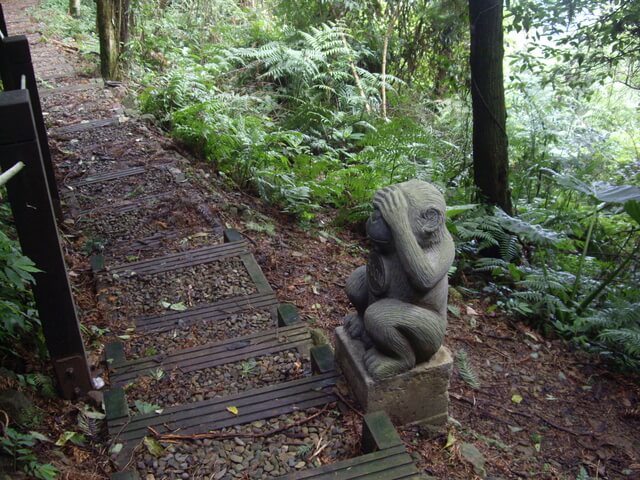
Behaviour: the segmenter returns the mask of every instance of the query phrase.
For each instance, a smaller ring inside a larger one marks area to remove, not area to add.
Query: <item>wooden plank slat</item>
[[[143,166],[137,166],[124,169],[107,172],[90,176],[75,182],[69,184],[70,187],[76,188],[97,183],[101,183],[112,180],[129,176],[142,174],[146,172],[146,168]]]
[[[103,80],[99,79],[95,79],[86,83],[66,85],[65,86],[49,88],[41,88],[40,93],[41,98],[45,98],[51,96],[55,96],[56,94],[60,94],[83,91],[97,88],[102,89]]]
[[[227,411],[228,401],[223,405],[219,405],[217,409],[208,411],[200,411],[195,417],[177,420],[173,417],[166,418],[159,422],[161,415],[155,415],[150,423],[133,428],[125,427],[118,437],[124,441],[138,441],[148,434],[148,427],[151,426],[160,433],[167,433],[178,429],[184,434],[203,432],[244,424],[259,420],[270,418],[295,411],[300,409],[304,409],[337,401],[337,399],[332,393],[320,391],[308,391],[289,396],[272,399],[267,402],[253,403],[246,403],[238,401],[234,405],[241,411],[237,416]]]
[[[244,402],[248,404],[265,401],[281,396],[293,394],[310,390],[317,390],[334,385],[339,376],[337,372],[330,372],[326,374],[312,376],[281,383],[222,397],[218,397],[181,406],[166,408],[162,415],[167,419],[172,417],[176,420],[189,418],[201,410],[205,410],[209,408],[215,408],[218,404],[226,402]],[[114,427],[121,427],[127,422],[133,429],[137,423],[145,423],[154,415],[138,415],[129,422],[128,418],[114,418],[107,422],[110,430]]]
[[[273,291],[269,283],[264,274],[257,263],[254,257],[249,253],[241,256],[241,259],[249,275],[255,284],[257,289],[261,293],[269,293]],[[236,242],[234,242],[227,244],[232,244]]]
[[[305,325],[301,324],[288,328],[272,329],[255,332],[251,334],[239,337],[234,337],[220,341],[179,350],[172,354],[160,354],[127,361],[126,359],[113,366],[114,371],[116,375],[123,371],[127,371],[131,367],[135,368],[139,366],[151,366],[163,362],[179,360],[189,358],[196,356],[209,356],[227,352],[237,352],[251,346],[255,348],[276,342],[287,343],[302,336],[306,338],[309,331]]]
[[[215,303],[202,305],[193,308],[182,312],[171,312],[161,315],[135,318],[136,332],[145,334],[153,332],[159,332],[169,330],[178,327],[188,326],[198,321],[209,321],[222,320],[234,314],[250,310],[263,310],[276,305],[278,301],[272,292],[266,293],[258,293],[260,292],[245,296],[228,298]]]
[[[109,273],[120,275],[143,274],[161,273],[177,269],[219,260],[230,257],[242,255],[246,253],[247,242],[235,242],[231,244],[222,244],[197,248],[189,251],[176,253],[157,258],[150,259],[118,265],[109,269]]]
[[[109,126],[119,125],[120,123],[118,116],[106,119],[98,119],[51,129],[49,134],[52,136],[59,136],[71,134],[98,128]],[[71,70],[70,72],[62,74],[58,76],[47,77],[46,80],[49,81],[67,77],[74,73]],[[47,71],[43,74],[39,75],[40,78],[47,74]]]
[[[168,355],[159,355],[128,361],[113,365],[114,371],[110,377],[113,385],[122,385],[149,371],[160,367],[166,370],[171,370],[176,368],[185,373],[235,362],[246,359],[295,348],[302,344],[311,343],[311,336],[309,331],[303,324],[296,328],[289,329],[285,332],[274,330],[244,337],[237,337],[223,343],[205,345],[177,351],[176,353]]]
[[[318,396],[312,399],[283,405],[279,405],[269,409],[248,414],[243,414],[224,420],[205,420],[197,425],[189,428],[180,428],[179,432],[182,434],[191,434],[202,433],[207,430],[217,430],[250,423],[292,413],[292,412],[303,411],[315,407],[323,406],[338,401],[333,395],[327,395],[326,397]],[[123,442],[125,446],[115,461],[119,468],[124,468],[128,463],[135,447],[149,432],[144,431],[135,438],[126,438],[122,435],[118,435],[118,441]],[[167,423],[166,423],[151,426],[159,434],[170,433],[180,427],[175,427],[175,423],[170,424],[171,430],[167,429]]]

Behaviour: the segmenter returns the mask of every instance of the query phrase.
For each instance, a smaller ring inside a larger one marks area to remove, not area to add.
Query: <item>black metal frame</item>
[[[11,36],[6,35],[0,39],[0,75],[5,91],[20,89],[24,77],[29,94],[38,135],[38,140],[43,160],[48,185],[56,217],[59,221],[63,220],[60,198],[56,182],[44,119],[28,42],[27,37],[23,35]],[[6,25],[0,4],[0,28],[6,33]]]
[[[50,154],[28,44],[25,36],[11,37],[0,38],[0,67],[5,91],[0,93],[0,166],[4,172],[18,162],[23,162],[26,167],[7,183],[6,188],[23,254],[30,258],[41,271],[34,274],[35,283],[32,287],[47,347],[52,361],[61,395],[69,400],[87,392],[93,388],[77,314],[58,233],[56,217],[62,218]],[[0,28],[7,32],[0,4]]]

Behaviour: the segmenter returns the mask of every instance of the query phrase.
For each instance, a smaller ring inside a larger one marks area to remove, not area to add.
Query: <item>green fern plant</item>
[[[476,389],[480,388],[480,382],[476,372],[474,371],[472,367],[466,350],[462,349],[457,352],[455,357],[456,361],[456,366],[461,377],[471,388]]]

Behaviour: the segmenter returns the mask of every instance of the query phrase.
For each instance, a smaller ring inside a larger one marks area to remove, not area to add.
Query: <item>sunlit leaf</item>
[[[453,431],[449,431],[446,443],[443,448],[446,449],[448,449],[452,447],[455,443],[457,439],[456,438],[454,435]]]
[[[629,214],[639,225],[640,223],[640,201],[636,200],[630,200],[625,203],[624,208],[625,212]]]
[[[237,407],[235,406],[228,406],[226,407],[227,411],[228,411],[234,415],[238,415],[239,413],[239,411]]]
[[[58,439],[55,443],[56,446],[63,446],[70,442],[77,445],[81,446],[85,444],[86,440],[85,436],[77,432],[70,431],[66,431],[60,435]]]
[[[160,443],[154,438],[149,436],[145,436],[143,440],[144,444],[151,455],[157,457],[161,457],[164,453],[164,449]]]

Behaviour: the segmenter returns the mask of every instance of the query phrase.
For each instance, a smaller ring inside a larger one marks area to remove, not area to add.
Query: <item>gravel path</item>
[[[256,289],[243,264],[239,259],[228,259],[184,268],[156,274],[142,274],[124,278],[111,279],[112,285],[109,289],[109,300],[119,307],[130,318],[160,314],[164,312],[215,302],[224,298],[254,294]]]
[[[221,430],[222,434],[238,433],[238,437],[222,440],[200,440],[167,445],[163,455],[156,457],[150,454],[144,446],[140,447],[132,462],[143,480],[177,479],[199,479],[228,480],[240,478],[251,479],[266,479],[338,461],[353,456],[352,448],[343,442],[346,433],[344,418],[337,409],[332,409],[304,424],[264,438],[241,436],[247,433],[264,433],[302,420],[320,411],[314,408],[309,410],[254,423]]]
[[[128,398],[131,403],[136,400],[165,407],[235,394],[240,392],[296,379],[311,374],[310,360],[295,350],[284,351],[188,373],[183,373],[179,370],[165,371],[159,368],[148,376],[140,377],[130,386],[126,388]]]
[[[151,332],[145,335],[135,335],[129,340],[124,343],[126,356],[130,359],[145,356],[155,355],[161,353],[170,353],[174,351],[224,340],[238,336],[247,335],[263,330],[274,328],[276,324],[269,311],[251,311],[232,315],[223,320],[199,321],[193,324],[161,332]]]

